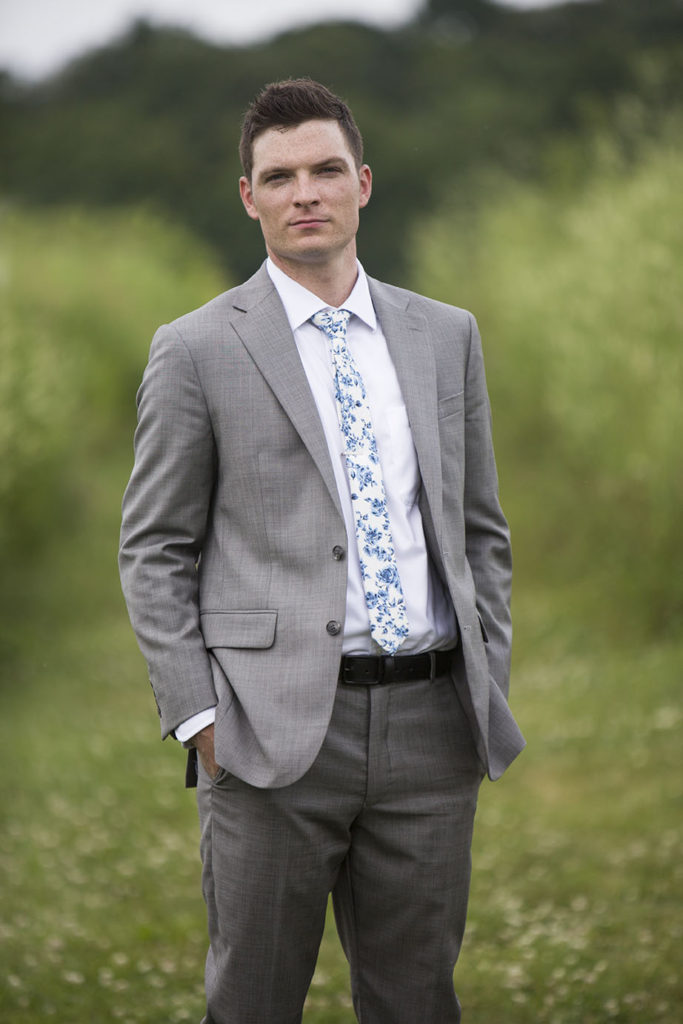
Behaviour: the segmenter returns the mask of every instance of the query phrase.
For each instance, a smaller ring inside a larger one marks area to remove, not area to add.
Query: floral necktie
[[[397,567],[378,452],[364,384],[347,346],[346,331],[351,313],[346,309],[334,310],[327,309],[316,313],[310,320],[330,339],[335,375],[335,396],[347,467],[357,536],[361,572],[373,639],[389,654],[394,654],[408,634],[408,622],[402,587]]]

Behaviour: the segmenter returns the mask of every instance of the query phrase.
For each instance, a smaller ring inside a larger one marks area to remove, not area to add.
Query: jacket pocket
[[[464,408],[464,390],[454,395],[441,399],[438,404],[438,418],[441,419],[461,413]]]
[[[209,611],[200,613],[200,624],[206,648],[219,648],[223,647],[240,648],[266,649],[272,646],[275,637],[277,618],[277,610],[247,610],[245,611]]]

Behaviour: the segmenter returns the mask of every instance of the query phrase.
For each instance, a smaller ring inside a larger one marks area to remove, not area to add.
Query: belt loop
[[[434,683],[436,676],[436,652],[432,650],[428,652],[430,661],[430,683]]]
[[[381,682],[386,683],[392,683],[394,680],[394,671],[395,663],[393,655],[388,655],[381,658],[381,662],[383,669]]]

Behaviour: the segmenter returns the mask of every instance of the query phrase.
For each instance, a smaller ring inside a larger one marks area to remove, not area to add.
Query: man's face
[[[341,256],[355,257],[355,238],[358,227],[360,209],[368,204],[371,191],[371,172],[367,165],[357,168],[341,127],[334,120],[312,120],[288,129],[269,128],[256,137],[253,148],[253,168],[251,181],[244,177],[240,178],[240,194],[248,215],[260,222],[268,253],[276,264],[291,272],[299,264],[317,265],[331,264]]]

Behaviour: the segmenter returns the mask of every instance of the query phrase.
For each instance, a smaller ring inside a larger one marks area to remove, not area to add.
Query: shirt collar
[[[294,332],[320,310],[331,308],[313,293],[288,276],[268,258],[266,262],[267,270],[283,304],[291,328]],[[377,320],[370,293],[366,274],[361,264],[357,261],[358,274],[355,285],[342,307],[358,317],[372,330],[376,330]]]

